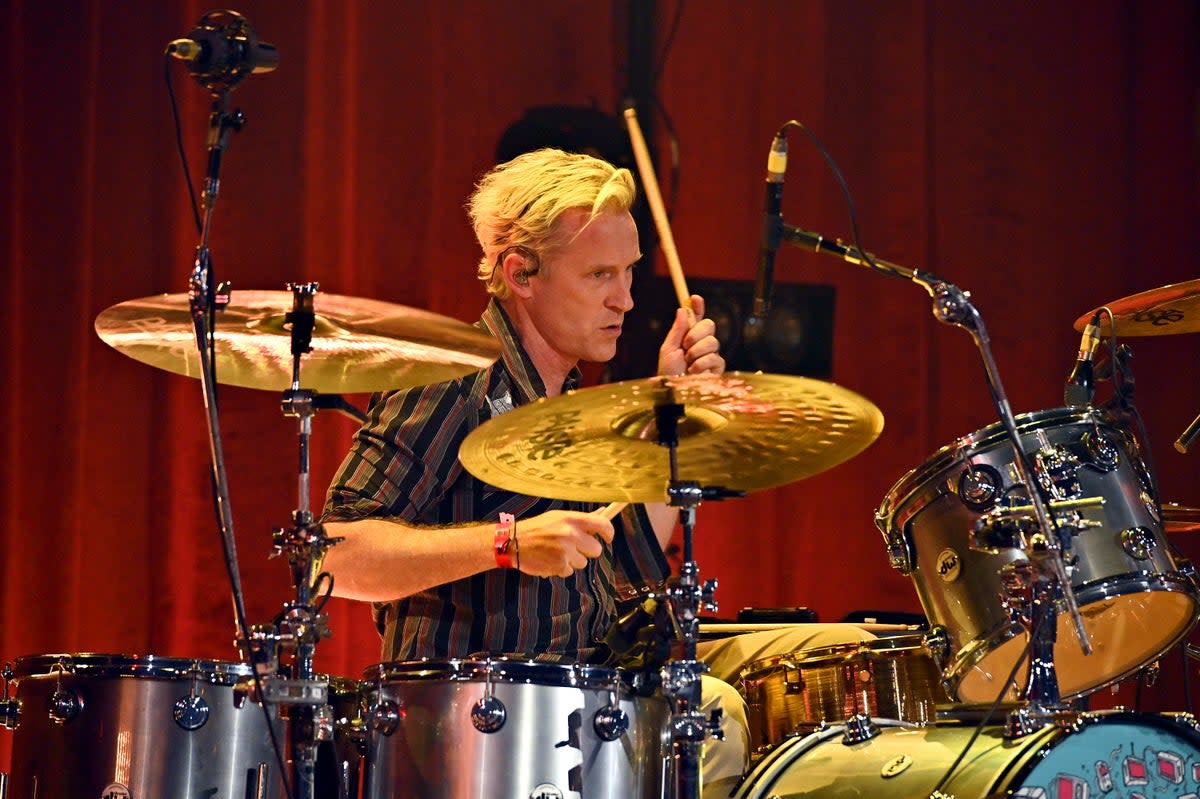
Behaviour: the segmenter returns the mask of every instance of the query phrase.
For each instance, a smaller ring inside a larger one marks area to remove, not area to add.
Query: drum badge
[[[131,794],[127,786],[117,783],[112,783],[105,787],[100,798],[101,799],[131,799]]]
[[[936,565],[938,575],[943,582],[948,583],[955,581],[960,575],[962,566],[960,557],[954,549],[947,548],[938,554]]]
[[[548,783],[543,783],[534,788],[530,795],[530,799],[563,799],[564,795],[555,785]]]
[[[914,760],[912,756],[908,754],[902,754],[885,763],[881,770],[881,777],[885,778],[889,778],[897,776],[907,770],[913,764]]]

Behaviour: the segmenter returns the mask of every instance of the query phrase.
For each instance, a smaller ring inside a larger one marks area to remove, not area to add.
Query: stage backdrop
[[[319,281],[324,292],[389,301],[473,322],[485,301],[473,275],[477,249],[461,206],[507,126],[532,106],[572,104],[616,113],[629,86],[654,84],[677,137],[680,167],[672,224],[685,272],[694,278],[754,279],[766,154],[775,129],[793,117],[819,134],[840,166],[856,202],[863,246],[884,259],[933,272],[970,290],[987,323],[1014,410],[1056,408],[1079,341],[1071,322],[1095,305],[1197,276],[1197,92],[1200,71],[1197,5],[1191,1],[1012,3],[714,0],[685,4],[673,37],[674,2],[655,8],[654,80],[628,72],[632,2],[366,2],[243,0],[238,8],[281,53],[278,71],[246,80],[232,96],[247,118],[225,155],[211,243],[217,277],[243,289],[282,289],[287,281]],[[105,346],[92,331],[96,315],[114,303],[184,289],[197,238],[177,157],[162,56],[165,43],[188,32],[209,6],[178,0],[121,3],[11,0],[0,20],[6,109],[0,131],[0,369],[6,388],[0,438],[0,658],[55,652],[104,652],[235,659],[233,617],[212,508],[205,416],[198,382],[143,366]],[[834,285],[833,380],[873,400],[887,418],[884,433],[864,454],[811,479],[698,510],[697,553],[703,576],[716,577],[723,616],[745,606],[811,606],[827,621],[860,609],[919,611],[912,580],[893,571],[871,516],[893,483],[942,445],[995,421],[977,353],[966,333],[937,324],[921,288],[816,254],[784,248],[775,267],[779,281]],[[286,563],[270,557],[272,528],[288,525],[296,502],[297,429],[272,392],[221,387],[220,415],[243,582],[250,621],[269,621],[291,595]],[[1200,505],[1200,454],[1181,456],[1170,444],[1200,409],[1200,333],[1134,340],[1137,393],[1165,500]],[[784,206],[786,221],[834,237],[849,237],[848,213],[830,171],[804,136],[793,132]],[[335,600],[329,606],[334,637],[319,646],[318,666],[354,678],[379,656],[366,608]],[[171,65],[185,145],[196,180],[204,173],[208,97],[178,62]],[[313,490],[318,502],[349,441],[351,423],[324,413],[313,424]],[[668,126],[659,115],[646,120],[667,183]],[[666,273],[652,251],[643,269]],[[10,739],[0,734],[0,764]]]

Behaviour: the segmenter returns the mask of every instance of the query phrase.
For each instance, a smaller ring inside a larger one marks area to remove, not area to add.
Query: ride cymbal
[[[459,321],[433,313],[379,301],[318,293],[314,298],[315,323],[310,352],[301,357],[301,387],[324,393],[359,393],[417,386],[455,378],[487,367],[499,357],[500,346],[490,334]],[[290,291],[234,290],[229,304],[215,315],[215,356],[217,383],[281,392],[291,387],[293,370],[290,330],[284,319],[294,302]],[[95,331],[104,342],[131,358],[161,369],[191,377],[199,377],[199,364],[188,294],[165,294],[122,302],[101,312],[95,320]]]
[[[840,386],[808,378],[770,374],[733,372],[720,375],[705,374],[626,381],[569,392],[553,399],[541,399],[489,420],[467,436],[458,457],[470,473],[493,486],[529,495],[588,502],[665,502],[670,475],[668,448],[657,443],[656,406],[675,402],[684,408],[677,426],[679,480],[745,492],[773,487],[814,475],[858,454],[876,439],[884,427],[882,412],[866,398]]]
[[[1117,334],[1122,337],[1131,337],[1200,332],[1200,278],[1161,287],[1125,297],[1106,304],[1115,317]],[[1080,332],[1100,309],[1093,309],[1075,320],[1074,329]],[[1102,314],[1100,323],[1101,335],[1111,336],[1111,324],[1107,314]]]

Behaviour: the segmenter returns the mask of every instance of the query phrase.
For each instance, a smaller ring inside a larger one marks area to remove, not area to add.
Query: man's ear
[[[505,256],[500,265],[505,281],[512,293],[517,296],[526,297],[530,296],[530,277],[536,270],[537,266],[533,259],[520,251],[510,251]]]

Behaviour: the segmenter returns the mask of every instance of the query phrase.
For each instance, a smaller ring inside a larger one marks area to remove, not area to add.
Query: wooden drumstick
[[[601,516],[611,521],[627,507],[628,502],[614,502],[593,512]]]
[[[682,269],[657,182],[655,170],[634,109],[630,107],[625,109],[624,114],[635,156],[650,207],[680,307],[685,308],[690,323],[694,324],[696,320],[685,278]]]

